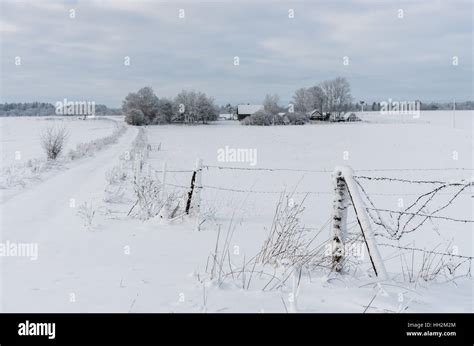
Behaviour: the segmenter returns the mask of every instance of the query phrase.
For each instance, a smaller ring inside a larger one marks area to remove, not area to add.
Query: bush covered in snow
[[[117,142],[118,138],[126,131],[126,127],[122,126],[118,126],[111,135],[85,143],[79,143],[76,147],[76,149],[69,150],[68,157],[71,160],[76,160],[86,156],[90,156],[97,151],[102,149],[106,146]]]
[[[272,114],[268,112],[264,111],[259,111],[246,118],[241,121],[242,125],[270,126],[271,125],[303,125],[308,122],[308,118],[305,114],[301,113],[287,113],[283,115],[276,114]]]
[[[75,149],[69,151],[65,157],[59,157],[58,147],[61,139],[65,140],[67,134],[61,129],[51,129],[44,132],[42,138],[45,138],[45,142],[42,143],[46,151],[48,155],[48,159],[29,159],[26,163],[16,164],[6,167],[2,167],[0,178],[0,188],[6,189],[16,187],[24,187],[31,181],[41,180],[45,173],[54,169],[64,169],[66,163],[87,156],[91,156],[97,151],[104,149],[107,146],[116,142],[120,136],[124,134],[127,128],[122,123],[108,136],[85,143],[79,143]],[[48,153],[49,153],[56,155],[54,160]]]
[[[306,124],[309,120],[308,116],[306,114],[293,112],[294,113],[288,113],[283,116],[283,120],[285,124],[296,125],[302,125]]]
[[[142,111],[138,109],[131,109],[127,114],[125,118],[125,120],[128,124],[133,125],[141,125],[145,124],[145,117]]]

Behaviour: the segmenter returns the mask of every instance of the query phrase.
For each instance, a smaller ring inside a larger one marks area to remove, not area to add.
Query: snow
[[[11,256],[1,257],[1,312],[285,312],[472,312],[472,278],[461,277],[445,282],[430,281],[403,282],[398,256],[394,259],[394,249],[379,247],[391,280],[381,281],[372,275],[367,256],[361,261],[359,271],[339,274],[319,269],[312,271],[303,270],[298,288],[291,281],[281,289],[261,290],[269,279],[255,274],[248,286],[240,279],[210,280],[205,266],[216,245],[217,229],[221,227],[221,245],[230,226],[235,227],[229,241],[230,257],[234,267],[242,266],[258,253],[266,238],[273,219],[280,191],[312,192],[305,201],[301,224],[312,229],[323,229],[317,241],[330,238],[330,227],[324,225],[331,218],[333,195],[331,173],[337,165],[351,166],[354,171],[377,169],[442,169],[438,170],[368,172],[363,174],[412,179],[458,180],[472,177],[472,171],[448,170],[444,168],[472,168],[472,111],[457,111],[454,122],[451,111],[421,112],[419,119],[381,117],[371,113],[357,114],[365,121],[354,123],[320,124],[265,127],[242,126],[233,121],[194,126],[165,125],[145,127],[150,147],[149,158],[146,163],[159,172],[165,162],[168,168],[166,194],[187,192],[197,157],[202,160],[201,216],[179,218],[171,222],[145,221],[125,216],[134,201],[107,204],[104,200],[111,182],[106,178],[115,167],[121,167],[123,153],[131,152],[138,132],[136,127],[127,126],[127,130],[116,142],[83,159],[68,164],[67,168],[26,187],[19,193],[0,203],[1,242],[34,243],[38,245],[38,259]],[[470,225],[441,221],[437,221],[410,235],[400,244],[431,248],[442,242],[456,244],[461,255],[473,256],[473,239]],[[395,209],[401,195],[407,203],[425,191],[425,187],[381,182],[363,182],[377,206]],[[245,162],[219,162],[216,151],[225,147],[257,149],[258,164],[254,167]],[[42,154],[33,152],[34,142],[23,127],[13,125],[27,122],[21,118],[8,118],[9,138],[17,138],[17,145],[34,158]],[[444,214],[454,218],[473,219],[471,193],[463,193]],[[93,137],[89,126],[96,126],[96,120],[75,123],[70,128],[71,135],[83,142],[108,135],[113,130]],[[85,202],[97,211],[90,229],[86,228],[77,211]],[[295,171],[228,170],[205,166],[230,166],[240,168],[287,168]],[[295,202],[299,203],[304,194],[294,194]],[[302,172],[297,169],[316,170],[320,172]],[[348,214],[348,221],[354,221],[353,213]],[[285,263],[274,272],[284,271]],[[2,158],[8,155],[2,145]],[[10,155],[14,146],[7,144]],[[270,267],[257,267],[266,272]]]
[[[69,162],[91,155],[109,145],[113,144],[126,130],[125,124],[106,117],[94,118],[88,118],[86,122],[78,122],[80,118],[66,117],[47,117],[42,119],[47,121],[40,125],[40,133],[33,133],[33,126],[37,130],[33,118],[28,122],[23,121],[18,122],[29,136],[23,139],[30,146],[25,149],[27,158],[33,154],[41,155],[41,157],[25,159],[21,151],[16,149],[26,145],[16,142],[23,136],[16,136],[7,125],[6,135],[2,135],[2,143],[17,143],[13,147],[6,145],[6,151],[15,150],[14,155],[10,151],[10,155],[15,157],[13,164],[7,160],[0,165],[0,189],[6,190],[0,196],[2,201],[6,200],[29,185],[54,174],[58,171],[66,169]],[[58,129],[64,127],[67,131],[72,129],[74,134],[67,133],[66,141],[62,152],[56,160],[47,160],[41,144],[41,133],[46,127]],[[105,128],[109,130],[104,124],[112,126],[113,131],[104,131]],[[91,135],[99,136],[101,132],[108,135],[98,138]],[[83,143],[79,138],[92,139]],[[75,147],[70,146],[75,143]],[[13,123],[14,127],[18,126]]]
[[[0,117],[0,135],[1,137],[0,166],[7,166],[17,163],[23,163],[31,159],[38,158],[44,156],[43,150],[40,143],[40,135],[43,129],[52,126],[64,126],[69,134],[66,144],[65,151],[75,148],[78,143],[91,141],[91,140],[103,137],[111,133],[115,128],[115,123],[107,119],[93,120],[84,121],[74,116],[67,117],[57,116],[52,117]],[[18,161],[15,157],[15,152],[21,152]]]

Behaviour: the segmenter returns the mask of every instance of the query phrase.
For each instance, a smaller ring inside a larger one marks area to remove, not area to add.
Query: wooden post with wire
[[[332,254],[333,268],[338,272],[342,271],[344,258],[344,243],[347,230],[347,187],[341,170],[337,166],[332,175],[335,194],[333,204],[332,233],[331,250]]]
[[[200,199],[200,193],[202,178],[202,159],[198,158],[196,161],[195,167],[192,175],[191,182],[190,191],[189,189],[188,196],[186,206],[186,214],[190,215],[189,214],[192,207],[194,212],[199,213],[200,209],[201,200]]]
[[[353,170],[347,166],[337,166],[333,174],[335,181],[335,185],[336,195],[334,204],[333,231],[333,242],[337,245],[336,249],[343,247],[343,243],[345,232],[345,218],[347,214],[347,204],[345,208],[343,200],[346,199],[345,203],[348,203],[347,199],[352,203],[361,232],[368,251],[369,258],[375,273],[378,278],[384,280],[388,278],[384,263],[379,253],[368,215],[358,189],[357,184],[353,176]],[[337,253],[333,252],[334,263],[337,271],[339,265],[342,265],[342,257],[339,257]],[[349,198],[344,198],[346,193]]]

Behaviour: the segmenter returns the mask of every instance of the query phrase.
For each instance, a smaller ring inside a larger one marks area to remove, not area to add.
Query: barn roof
[[[262,105],[238,105],[238,111],[237,109],[238,114],[252,114],[264,109],[264,106]]]

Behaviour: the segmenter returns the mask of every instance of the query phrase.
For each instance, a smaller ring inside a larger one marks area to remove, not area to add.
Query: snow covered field
[[[388,117],[368,113],[360,115],[365,122],[265,127],[241,126],[238,122],[223,121],[201,126],[149,126],[144,129],[150,150],[140,174],[161,180],[163,163],[167,164],[165,191],[167,196],[186,197],[197,157],[203,161],[200,214],[181,217],[181,212],[171,221],[161,221],[158,216],[145,221],[137,215],[132,185],[138,168],[123,158],[134,152],[137,138],[146,137],[135,127],[130,127],[116,142],[37,183],[29,185],[0,205],[2,242],[37,244],[37,258],[10,255],[0,257],[2,311],[89,312],[359,312],[474,312],[472,278],[464,276],[466,263],[450,276],[449,271],[456,263],[441,266],[439,275],[430,281],[417,276],[424,254],[391,247],[379,247],[391,280],[380,282],[374,275],[364,247],[359,248],[366,255],[340,275],[321,266],[304,269],[298,277],[285,269],[285,264],[260,266],[253,259],[261,249],[272,225],[276,207],[282,191],[292,195],[292,204],[305,206],[298,223],[308,237],[315,237],[314,244],[323,244],[329,239],[334,195],[331,173],[336,165],[349,165],[361,176],[430,181],[458,181],[472,178],[472,149],[473,111],[456,111],[454,120],[452,111],[422,112],[419,119]],[[379,243],[473,256],[472,224],[431,218],[415,231],[403,236],[399,242],[378,237]],[[380,209],[400,210],[400,198],[405,207],[431,189],[433,185],[382,180],[360,180],[371,201]],[[23,123],[45,121],[40,119],[2,118],[2,158],[10,158],[12,151],[20,150],[31,159],[42,155],[31,134],[35,129]],[[68,127],[72,142],[83,142],[109,135],[113,130],[113,123],[94,121],[72,121]],[[461,192],[439,215],[456,219],[473,220],[471,187]],[[433,212],[459,191],[459,187],[447,187],[436,195],[426,213]],[[247,149],[257,157],[245,162],[235,162],[232,156],[219,157],[219,150]],[[354,214],[349,212],[348,225],[351,234],[357,234],[358,229]],[[218,276],[210,273],[214,254],[223,270]],[[439,262],[453,259],[438,256],[432,259],[434,269],[423,272],[429,277]],[[375,231],[384,234],[383,228],[372,224]]]
[[[40,143],[40,135],[44,129],[50,126],[64,126],[69,134],[65,149],[67,150],[72,149],[79,143],[86,142],[111,134],[115,127],[113,122],[106,120],[97,120],[86,122],[76,117],[0,117],[1,149],[0,165],[5,166],[44,156],[43,150]],[[19,152],[20,156],[16,160],[15,152]]]

